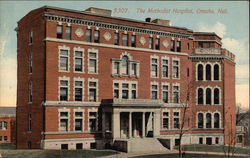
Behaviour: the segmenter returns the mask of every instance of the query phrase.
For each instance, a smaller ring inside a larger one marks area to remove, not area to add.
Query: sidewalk
[[[166,152],[161,152],[151,153],[153,152],[147,153],[122,153],[122,152],[115,155],[105,156],[97,157],[100,158],[129,158],[137,156],[150,155],[166,154],[170,154],[177,153],[179,152],[176,150],[172,151]],[[211,155],[225,155],[225,153],[219,152],[204,152],[196,151],[198,152],[194,151],[185,151],[185,153],[192,154],[196,154]],[[247,157],[249,156],[250,158],[250,155],[246,154],[234,154],[234,156],[243,156]]]

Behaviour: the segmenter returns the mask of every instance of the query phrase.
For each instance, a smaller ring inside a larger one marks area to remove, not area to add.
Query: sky
[[[233,52],[236,56],[236,103],[246,110],[249,106],[249,1],[189,1],[0,1],[0,106],[15,106],[16,104],[17,69],[16,54],[16,33],[14,30],[17,26],[17,22],[30,11],[45,5],[77,10],[82,11],[90,7],[94,7],[112,10],[112,16],[117,17],[122,17],[144,21],[146,17],[166,19],[170,20],[172,26],[186,27],[194,31],[216,32],[221,38],[222,36],[223,47]],[[164,12],[149,12],[153,9],[158,9]]]

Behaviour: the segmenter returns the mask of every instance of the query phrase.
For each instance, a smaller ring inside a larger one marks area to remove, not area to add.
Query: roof
[[[15,116],[16,114],[16,107],[0,107],[0,117],[7,116]]]
[[[192,34],[197,35],[205,35],[216,36],[221,39],[220,35],[219,37],[215,32],[195,32]]]

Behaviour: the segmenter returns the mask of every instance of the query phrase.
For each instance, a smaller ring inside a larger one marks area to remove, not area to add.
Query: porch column
[[[105,137],[105,133],[106,129],[105,124],[105,112],[103,110],[102,117],[102,133],[104,139]]]
[[[153,124],[154,122],[153,129],[153,136],[156,137],[160,135],[160,111],[156,111],[152,114],[155,114],[153,115],[154,119],[154,121]]]
[[[114,140],[116,138],[120,138],[120,112],[118,111],[113,111],[112,117],[113,121],[112,128],[112,133]]]
[[[132,112],[129,112],[129,138],[133,137],[132,136]]]
[[[145,137],[145,112],[143,112],[142,115],[142,137]]]

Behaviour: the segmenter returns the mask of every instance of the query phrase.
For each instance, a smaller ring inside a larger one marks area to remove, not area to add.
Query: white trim
[[[84,48],[78,47],[74,47],[73,49],[74,51],[73,56],[74,54],[73,60],[73,64],[74,62],[73,67],[73,72],[76,73],[84,73],[85,72],[84,69],[84,62],[85,64],[84,60],[85,62],[84,57]],[[81,58],[82,60],[82,71],[81,72],[79,71],[75,71],[75,58]],[[82,52],[82,57],[76,57],[75,54],[76,51],[78,51]]]
[[[61,72],[70,72],[70,47],[65,46],[67,45],[61,45],[63,46],[58,46],[58,71]],[[63,50],[67,50],[68,51],[68,55],[67,56],[65,55],[61,55],[68,58],[68,70],[66,71],[60,69],[60,58],[61,56],[60,51]]]
[[[75,129],[75,119],[82,119],[82,130],[81,130],[83,133],[84,129],[84,120],[85,122],[84,117],[85,119],[84,114],[84,109],[82,109],[79,107],[76,109],[74,109],[73,120],[74,124],[73,122],[73,128],[74,126],[73,131],[77,131]],[[76,111],[77,112],[82,112],[82,117],[79,117],[75,116]],[[78,130],[77,132],[79,132]]]
[[[84,94],[85,90],[84,88],[85,82],[84,78],[76,77],[74,77],[73,90],[73,99],[75,102],[75,88],[83,88],[82,89],[82,100],[80,101],[84,101],[85,92]],[[75,82],[77,81],[81,81],[82,82],[82,86],[78,86],[76,87]]]
[[[218,62],[214,62],[212,65],[212,72],[213,76],[212,80],[215,81],[221,81],[221,74],[222,76],[221,72],[222,74],[221,64]],[[219,69],[219,77],[218,75],[219,79],[218,80],[214,80],[214,66],[217,65],[218,65]]]
[[[181,58],[176,57],[172,58],[172,79],[176,79],[180,80],[181,76],[180,71],[181,66],[180,59]],[[177,66],[175,65],[174,65],[174,61],[178,61],[178,66],[177,64],[178,68],[178,78],[175,78],[174,75],[174,66]]]
[[[170,121],[171,123],[170,118],[170,114],[171,114],[169,109],[163,109],[161,115],[162,115],[161,124],[161,129],[166,130],[170,129],[171,127]],[[163,120],[164,118],[168,118],[168,128],[164,128],[163,125]],[[168,112],[168,116],[163,117],[165,116],[162,114],[165,112]]]
[[[166,56],[162,56],[161,61],[161,71],[162,69],[161,73],[161,77],[164,79],[169,79],[170,77],[170,58]],[[164,77],[163,74],[163,66],[167,66],[167,72],[168,70],[167,77]],[[163,60],[167,60],[168,64],[164,64],[163,61]]]
[[[197,82],[198,81],[205,81],[205,63],[204,63],[200,61],[197,63],[196,62],[196,67],[194,68],[196,68],[195,70],[195,74],[196,78],[195,76]],[[200,63],[203,67],[203,71],[202,69],[203,75],[203,80],[198,80],[198,67]]]
[[[63,131],[63,132],[67,132],[71,131],[70,128],[70,121],[71,123],[70,118],[70,113],[71,115],[70,110],[69,108],[64,108],[66,107],[58,109],[58,131],[62,131],[62,129],[60,127],[60,119],[68,119],[68,128],[67,126],[68,130],[67,131]],[[60,114],[62,112],[67,112],[68,114],[68,116],[66,117],[61,117]]]
[[[172,111],[172,129],[180,129],[181,123],[180,125],[181,119],[181,111],[178,109],[179,110],[175,109]],[[174,128],[174,118],[180,118],[179,119],[179,128]],[[179,113],[179,116],[177,117],[178,116],[174,116],[174,113],[177,112]]]
[[[155,55],[151,55],[150,58],[150,77],[153,78],[159,78],[160,74],[159,73],[159,56],[158,56],[154,54]],[[157,73],[156,71],[157,75],[155,76],[152,75],[152,66],[155,65],[157,66]],[[158,60],[157,61],[156,65],[155,62],[153,65],[152,60],[154,59]]]
[[[95,48],[89,48],[88,51],[88,73],[91,74],[98,74],[99,68],[98,70],[99,66],[99,50]],[[96,54],[96,58],[91,58],[94,59],[96,60],[96,72],[90,72],[90,53],[95,53]]]
[[[164,103],[164,105],[167,104],[171,103],[170,102],[170,84],[167,82],[162,82],[161,90],[162,88],[161,95],[162,100]],[[168,99],[168,101],[166,104],[163,100],[163,92],[168,92],[168,97],[167,95]],[[163,89],[163,86],[168,86],[168,89],[166,90]]]
[[[179,104],[177,105],[181,104],[180,101],[180,96],[181,98],[180,94],[181,95],[180,91],[181,93],[180,83],[173,83],[172,86],[172,103],[175,104]],[[179,94],[178,99],[178,103],[174,103],[174,94],[175,90],[174,92],[174,86],[178,86],[178,91],[177,91]]]
[[[117,98],[122,99],[122,90],[125,88],[122,88],[122,84],[128,84],[128,90],[127,88],[128,92],[128,99],[132,99],[132,90],[136,90],[136,98],[138,98],[138,82],[136,81],[120,80],[113,80],[113,98],[114,96],[114,89],[118,89],[119,91],[119,97]],[[114,84],[117,83],[119,84],[119,87],[117,88],[114,87]],[[136,86],[136,88],[132,88],[132,84],[135,84]]]
[[[88,102],[90,100],[89,95],[89,88],[90,90],[89,83],[92,82],[96,82],[96,88],[95,86],[96,92],[96,101],[94,102],[98,102],[99,97],[98,99],[99,96],[99,86],[98,79],[94,78],[88,78],[88,94],[87,92],[88,96]],[[93,87],[92,87],[90,88],[95,88]]]
[[[157,91],[156,89],[157,93],[157,98],[155,99],[159,99],[159,94],[160,96],[159,91],[159,83],[155,81],[151,81],[150,84],[150,99],[152,99],[152,90],[153,92],[152,86],[155,85],[157,86]],[[154,91],[155,91],[155,90],[154,89]]]
[[[62,76],[63,77],[59,77],[58,80],[58,101],[61,102],[66,102],[70,100],[70,77]],[[68,91],[68,96],[67,101],[61,101],[60,98],[60,86],[61,88],[60,81],[63,80],[67,80],[68,82],[68,87],[67,85]]]
[[[89,121],[91,117],[90,116],[90,112],[96,112],[96,131],[93,132],[99,131],[98,126],[98,109],[94,108],[92,108],[88,110],[88,130],[90,133],[90,128],[89,124],[90,126]]]

